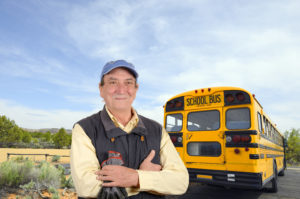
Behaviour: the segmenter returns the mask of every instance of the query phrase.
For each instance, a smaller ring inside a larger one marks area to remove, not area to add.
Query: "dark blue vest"
[[[137,125],[129,134],[114,125],[113,121],[110,118],[105,108],[103,110],[80,121],[78,123],[84,130],[85,132],[91,140],[96,150],[96,154],[100,164],[108,158],[108,151],[116,151],[121,153],[124,162],[123,166],[130,167],[128,168],[138,169],[143,160],[147,157],[151,150],[154,149],[155,151],[155,156],[152,161],[152,162],[156,164],[160,164],[160,146],[162,129],[161,125],[154,121],[139,115],[139,121]],[[147,192],[140,192],[140,194],[129,197],[131,199],[165,198],[162,196],[155,195]]]

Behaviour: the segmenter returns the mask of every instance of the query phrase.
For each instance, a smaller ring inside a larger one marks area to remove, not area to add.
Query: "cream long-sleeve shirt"
[[[137,194],[141,191],[146,191],[148,192],[166,195],[179,195],[184,193],[187,189],[189,181],[189,176],[186,168],[179,156],[166,130],[163,127],[160,150],[160,163],[162,167],[162,171],[149,171],[137,170],[139,178],[139,188],[126,188],[128,195],[129,196]],[[78,196],[82,197],[93,198],[97,197],[97,195],[102,185],[102,181],[97,180],[96,177],[95,172],[101,168],[97,158],[95,149],[91,141],[79,124],[76,124],[72,131],[71,160],[71,173]],[[138,117],[133,108],[133,116],[126,126],[124,126],[117,121],[110,112],[106,109],[110,117],[116,126],[128,133],[138,124]]]

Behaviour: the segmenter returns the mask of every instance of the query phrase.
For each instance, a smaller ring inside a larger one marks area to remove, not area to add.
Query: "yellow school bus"
[[[168,100],[164,106],[164,126],[168,132],[173,143],[189,171],[190,182],[196,182],[232,187],[261,189],[266,186],[271,192],[277,192],[277,176],[283,176],[286,167],[285,154],[285,149],[286,143],[284,138],[271,120],[264,111],[262,106],[251,93],[241,88],[231,87],[213,87],[207,88],[197,89],[179,94]]]

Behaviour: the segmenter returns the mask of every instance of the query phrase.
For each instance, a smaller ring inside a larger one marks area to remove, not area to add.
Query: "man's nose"
[[[118,83],[117,88],[117,92],[120,93],[124,93],[127,89],[126,85],[122,83]]]

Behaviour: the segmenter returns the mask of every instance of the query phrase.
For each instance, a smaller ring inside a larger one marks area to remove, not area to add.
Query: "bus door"
[[[221,164],[225,164],[224,149],[224,133],[220,130],[221,128],[220,123],[222,115],[222,107],[215,107],[217,108],[203,109],[198,109],[194,111],[187,111],[185,116],[187,119],[186,130],[186,136],[183,137],[185,145],[184,156],[184,161],[187,163],[200,163]]]

